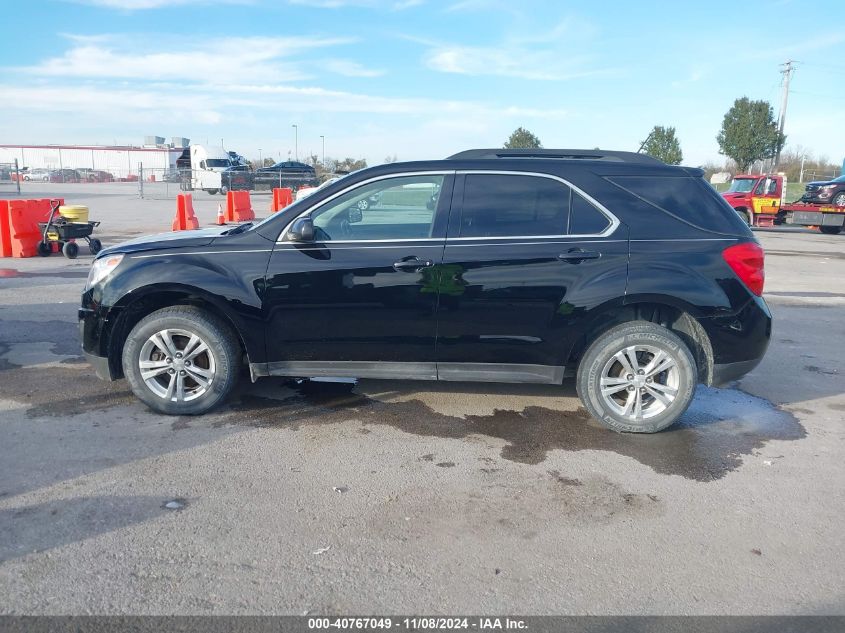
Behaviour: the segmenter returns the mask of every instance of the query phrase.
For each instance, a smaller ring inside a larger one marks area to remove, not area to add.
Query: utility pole
[[[322,143],[322,165],[325,170],[326,163],[325,165],[325,137],[326,136],[322,135],[320,136]]]
[[[780,72],[784,75],[783,82],[782,99],[778,124],[779,140],[783,135],[785,124],[785,120],[791,76],[795,69],[793,60],[789,60],[780,66],[784,67]],[[779,143],[776,153],[773,168],[775,169],[778,167],[782,148]]]
[[[292,124],[292,126],[295,130],[295,160],[298,161],[298,125],[296,124]]]

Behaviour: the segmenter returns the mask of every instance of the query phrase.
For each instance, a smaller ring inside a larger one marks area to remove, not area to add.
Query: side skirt
[[[250,363],[250,370],[253,380],[262,376],[363,378],[390,379],[517,383],[561,384],[564,376],[564,367],[526,364],[470,363],[416,363],[360,361],[280,361],[267,363]]]

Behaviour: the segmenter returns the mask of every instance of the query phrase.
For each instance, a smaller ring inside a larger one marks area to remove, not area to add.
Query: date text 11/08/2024
[[[351,630],[372,629],[437,630],[459,629],[464,630],[521,630],[527,628],[527,624],[524,620],[518,619],[495,617],[479,617],[475,618],[461,617],[414,617],[398,618],[358,617],[346,618],[308,618],[308,629],[314,630],[329,629]]]

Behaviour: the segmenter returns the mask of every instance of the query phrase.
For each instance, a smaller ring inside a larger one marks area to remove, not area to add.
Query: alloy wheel
[[[607,407],[616,414],[634,422],[640,422],[658,415],[667,409],[677,397],[680,384],[680,374],[677,360],[665,350],[651,345],[633,345],[620,350],[607,361],[602,370],[600,380],[600,393]]]
[[[180,329],[165,329],[152,334],[142,346],[138,361],[141,377],[149,390],[159,397],[170,402],[188,402],[200,397],[210,389],[215,377],[215,359],[207,343],[194,333]]]

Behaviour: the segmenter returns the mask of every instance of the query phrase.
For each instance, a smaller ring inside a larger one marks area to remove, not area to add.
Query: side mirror
[[[295,242],[314,242],[314,231],[313,220],[309,217],[305,216],[295,220],[288,231],[288,240]]]
[[[352,206],[347,210],[348,222],[351,224],[355,223],[359,223],[363,221],[363,213],[361,209],[356,206]]]

